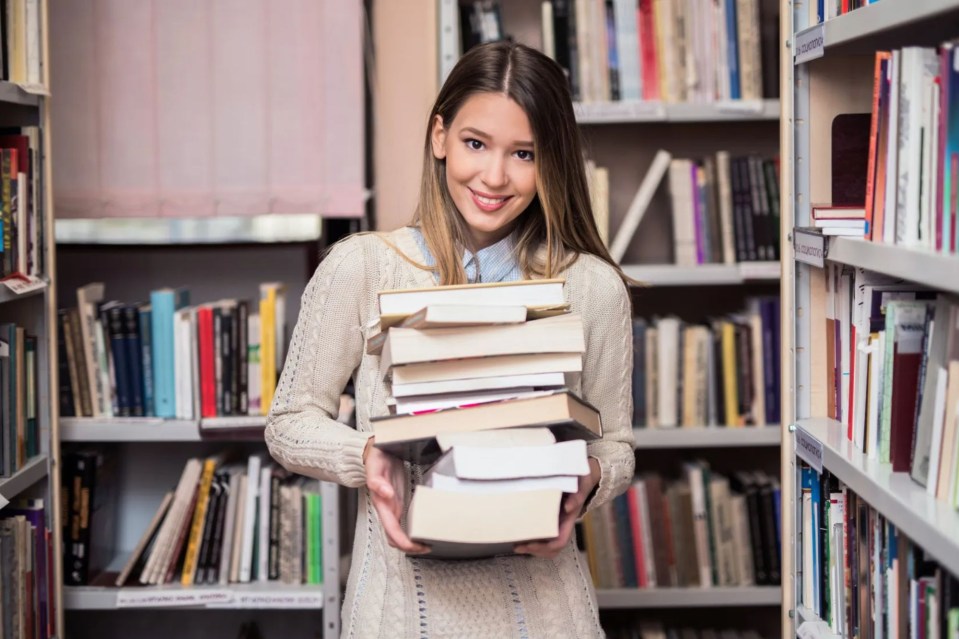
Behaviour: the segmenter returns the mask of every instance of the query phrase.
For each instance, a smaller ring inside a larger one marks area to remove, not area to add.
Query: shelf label
[[[793,241],[795,257],[796,261],[814,266],[823,269],[827,252],[827,238],[820,233],[814,231],[796,228],[793,233]]]
[[[198,589],[180,589],[158,590],[145,588],[143,589],[122,589],[118,592],[116,604],[117,608],[141,608],[195,606],[230,603],[234,595],[228,590]]]
[[[321,609],[323,604],[323,595],[319,592],[300,593],[286,592],[273,593],[269,592],[236,593],[233,604],[234,607],[244,609]]]
[[[757,279],[777,279],[781,277],[781,267],[779,262],[743,262],[738,265],[741,277],[746,280]]]
[[[796,454],[811,467],[821,474],[822,472],[823,448],[822,443],[815,437],[806,431],[802,427],[798,427],[795,432]]]
[[[724,113],[751,114],[755,114],[762,113],[764,109],[764,102],[761,100],[743,100],[724,100],[716,102],[716,107],[719,112]]]
[[[794,64],[797,65],[805,63],[823,56],[825,48],[824,31],[824,24],[820,24],[796,34],[793,41],[794,49]]]
[[[2,281],[3,284],[11,291],[16,294],[23,294],[46,287],[46,281],[36,276],[23,276],[18,274]]]

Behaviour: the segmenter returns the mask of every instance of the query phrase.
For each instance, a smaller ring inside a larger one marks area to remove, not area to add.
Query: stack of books
[[[819,229],[822,235],[831,236],[863,237],[869,235],[869,226],[866,216],[866,208],[857,206],[843,206],[815,205],[812,209],[813,224],[815,228]]]
[[[568,378],[581,372],[585,343],[581,316],[570,312],[564,298],[562,280],[540,280],[380,292],[380,332],[368,340],[368,351],[380,355],[380,372],[389,383],[391,414],[372,420],[376,447],[412,463],[429,465],[411,501],[408,529],[412,539],[431,545],[433,557],[464,558],[509,553],[517,542],[556,537],[562,493],[577,491],[578,476],[588,474],[585,442],[602,436],[599,412],[567,389]]]

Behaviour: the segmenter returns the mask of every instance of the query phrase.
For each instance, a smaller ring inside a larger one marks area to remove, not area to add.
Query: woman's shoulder
[[[350,261],[359,260],[377,263],[391,251],[395,251],[404,238],[403,234],[409,232],[404,227],[393,231],[383,232],[378,231],[354,233],[338,241],[329,247],[326,253],[325,259],[332,258],[337,261],[346,259]]]
[[[618,269],[598,256],[582,252],[566,271],[566,279],[571,283],[582,284],[584,288],[588,288],[593,293],[600,289],[610,294],[621,294],[628,291]]]

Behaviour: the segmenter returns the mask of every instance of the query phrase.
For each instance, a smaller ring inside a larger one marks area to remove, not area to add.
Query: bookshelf
[[[959,573],[959,512],[931,488],[915,480],[917,451],[912,436],[883,453],[884,422],[879,422],[878,447],[868,406],[863,419],[854,377],[847,392],[839,384],[837,408],[824,376],[828,371],[845,369],[847,364],[834,360],[818,339],[827,333],[819,326],[821,302],[845,304],[843,277],[861,289],[894,281],[905,290],[927,289],[937,296],[930,309],[959,292],[959,256],[945,248],[934,248],[934,238],[911,244],[899,237],[891,244],[876,238],[824,237],[821,261],[796,248],[812,221],[810,203],[829,203],[831,172],[829,124],[838,114],[863,113],[884,118],[885,88],[874,96],[875,54],[879,51],[899,51],[906,47],[936,47],[959,36],[959,1],[931,0],[905,4],[883,0],[818,24],[807,3],[792,0],[782,17],[782,33],[791,35],[783,52],[782,191],[783,252],[782,269],[783,366],[782,527],[785,547],[794,549],[783,554],[783,638],[799,636],[829,639],[850,636],[850,616],[867,625],[855,604],[842,615],[831,614],[835,599],[821,613],[809,604],[809,588],[828,588],[835,574],[809,562],[807,545],[830,542],[807,538],[808,477],[828,477],[857,501],[859,512],[883,529],[876,557],[895,556],[891,539],[908,553],[920,548],[922,559],[902,584],[922,584],[924,579],[950,585]],[[933,344],[928,320],[919,354],[923,372],[913,413],[894,427],[921,430],[926,362],[947,361],[953,356]],[[876,623],[896,615],[900,631],[917,631],[915,619],[901,613],[902,597],[891,600],[887,590],[871,597],[865,612],[877,611]],[[862,579],[875,588],[893,587],[893,578],[903,579],[891,560],[877,568],[852,573],[852,584],[862,592]],[[897,223],[910,224],[917,209],[893,198]],[[872,337],[852,340],[841,327],[838,334],[846,340],[836,351],[840,359],[846,347],[867,346]],[[882,457],[895,453],[912,451],[907,463],[896,468]],[[958,96],[946,94],[929,104],[937,110],[948,107]],[[892,179],[917,180],[902,162]],[[921,130],[944,135],[935,119]],[[852,373],[873,382],[872,371],[859,368]],[[837,326],[853,317],[837,307]],[[919,586],[918,600],[909,594],[908,602],[924,602],[925,586]],[[943,619],[956,602],[942,601]],[[890,70],[883,86],[900,82]],[[843,531],[856,524],[844,513]],[[871,147],[879,167],[885,159]],[[900,370],[898,362],[891,365],[896,376]],[[892,323],[881,330],[900,330]],[[828,288],[831,282],[839,282],[840,289]],[[867,436],[860,431],[864,418]],[[839,596],[827,589],[825,597]]]
[[[3,569],[4,596],[30,596],[32,603],[4,613],[3,629],[16,633],[23,616],[32,617],[37,635],[64,637],[61,582],[63,569],[59,549],[61,543],[58,426],[55,402],[57,383],[56,356],[56,260],[52,237],[53,213],[50,177],[50,115],[48,49],[46,22],[47,3],[42,0],[33,4],[21,27],[20,38],[29,33],[35,47],[21,74],[12,61],[5,68],[8,79],[0,82],[0,127],[11,135],[3,145],[5,158],[12,163],[12,135],[34,137],[17,150],[18,174],[3,180],[8,188],[24,185],[17,210],[8,201],[4,207],[6,251],[13,251],[14,257],[26,255],[22,263],[13,262],[4,268],[8,281],[0,286],[0,321],[15,325],[36,342],[33,356],[4,331],[4,384],[11,387],[4,389],[3,428],[4,469],[0,474],[0,518],[6,521],[39,505],[38,518],[27,517],[28,528],[24,547],[29,555],[29,570],[35,573],[26,580],[27,592],[17,595],[18,584],[9,580],[23,577],[5,555]],[[21,543],[20,532],[4,526],[4,546]],[[4,28],[4,57],[11,55],[7,37],[14,37]],[[18,372],[12,358],[23,358],[25,366]],[[42,543],[46,533],[51,552],[47,554]],[[43,577],[37,573],[43,564],[47,570]],[[26,237],[27,241],[17,246],[18,239]],[[39,232],[31,239],[30,228]],[[13,276],[14,271],[28,277]]]

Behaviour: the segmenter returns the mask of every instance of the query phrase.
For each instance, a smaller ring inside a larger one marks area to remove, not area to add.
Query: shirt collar
[[[498,282],[503,281],[510,275],[517,265],[514,233],[511,233],[497,242],[474,253],[464,248],[462,260],[469,282]]]

